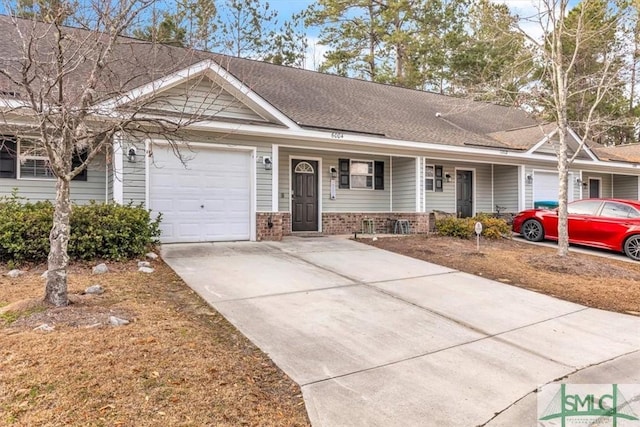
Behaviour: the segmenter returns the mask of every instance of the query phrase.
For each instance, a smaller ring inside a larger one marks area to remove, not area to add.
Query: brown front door
[[[292,164],[292,231],[318,231],[318,193],[317,189],[318,173],[318,162],[316,161],[293,159]]]

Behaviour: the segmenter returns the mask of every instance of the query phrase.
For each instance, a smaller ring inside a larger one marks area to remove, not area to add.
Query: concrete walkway
[[[539,386],[563,377],[563,382],[640,384],[640,318],[593,309],[335,237],[311,238],[290,238],[278,243],[225,243],[163,246],[163,259],[197,292],[276,362],[302,389],[310,418],[314,426],[536,426],[536,395],[532,392]]]

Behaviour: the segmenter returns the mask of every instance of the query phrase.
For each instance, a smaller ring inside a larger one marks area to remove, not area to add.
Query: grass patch
[[[91,264],[74,264],[69,271],[69,290],[73,304],[63,308],[46,307],[42,310],[19,311],[20,315],[6,314],[12,322],[0,322],[0,412],[0,424],[22,426],[108,426],[226,426],[249,425],[274,426],[305,426],[309,424],[300,388],[274,365],[272,361],[194,293],[159,259],[153,262],[156,272],[152,274],[139,273],[135,262],[109,263],[110,272],[100,276],[91,276]],[[27,273],[15,280],[0,275],[0,301],[41,301],[44,290],[44,280],[39,277],[44,268],[32,267]],[[107,292],[99,296],[81,295],[84,289],[93,284],[101,284]],[[131,321],[127,326],[111,327],[108,320],[111,314]],[[44,323],[54,326],[54,332],[36,331],[32,329]]]

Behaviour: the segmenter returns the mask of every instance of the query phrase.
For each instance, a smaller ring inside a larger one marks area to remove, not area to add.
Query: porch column
[[[273,143],[272,148],[272,197],[272,212],[279,212],[279,190],[278,186],[279,182],[279,146]]]
[[[424,212],[425,210],[421,202],[424,198],[424,194],[421,194],[421,184],[422,180],[421,173],[423,169],[422,164],[422,157],[416,157],[415,160],[416,169],[415,174],[416,178],[415,182],[416,188],[416,198],[415,203],[416,212]]]
[[[123,139],[121,133],[117,133],[114,137],[113,150],[113,175],[112,179],[113,197],[113,201],[119,204],[124,204],[123,177]]]

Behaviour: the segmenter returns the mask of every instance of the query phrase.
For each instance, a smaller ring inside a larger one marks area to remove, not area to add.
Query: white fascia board
[[[29,104],[25,101],[21,101],[13,99],[1,98],[0,99],[0,108],[5,109],[14,110],[12,109],[30,108],[30,104]],[[9,112],[11,111],[6,111]]]
[[[209,67],[209,59],[195,64],[189,67],[168,75],[144,85],[133,89],[127,92],[122,95],[97,104],[93,108],[99,114],[104,114],[108,116],[109,112],[120,106],[130,103],[136,100],[150,95],[161,90],[166,90],[200,74]]]
[[[270,116],[284,125],[292,129],[298,129],[298,125],[258,95],[229,72],[212,60],[205,60],[191,66],[129,91],[123,95],[98,104],[92,108],[97,114],[108,115],[118,107],[133,102],[138,99],[150,96],[157,92],[165,90],[178,85],[204,73],[218,83],[224,83],[222,88],[231,89],[232,95],[239,96],[241,101],[248,101],[265,115]]]
[[[350,144],[356,146],[366,146],[372,148],[399,148],[413,150],[409,156],[414,157],[417,153],[438,152],[445,154],[453,154],[460,153],[482,155],[507,159],[512,158],[528,159],[532,157],[521,153],[511,152],[500,148],[492,149],[486,149],[467,146],[456,146],[373,137],[365,135],[343,134],[341,138],[337,139],[331,136],[333,132],[309,130],[301,128],[297,130],[285,130],[281,128],[249,124],[236,124],[221,122],[200,122],[188,125],[185,129],[221,132],[232,134],[236,133],[243,135],[270,137],[298,141]],[[547,156],[539,155],[539,159],[549,160]],[[402,155],[399,151],[396,155]]]
[[[494,149],[487,149],[465,146],[456,146],[372,137],[372,136],[345,134],[339,139],[333,138],[331,132],[308,130],[303,128],[286,130],[279,128],[259,125],[226,123],[222,122],[199,122],[188,126],[184,129],[224,132],[231,134],[235,133],[244,135],[253,136],[269,137],[299,141],[301,140],[309,142],[350,144],[354,146],[365,146],[371,148],[400,148],[406,150],[412,150],[412,156],[419,153],[466,154],[475,155],[491,159],[501,163],[509,163],[515,160],[525,164],[532,160],[557,165],[557,159],[551,156],[539,154],[528,154],[528,152],[514,152],[498,148]],[[633,175],[640,174],[640,165],[632,165],[622,162],[598,162],[598,169],[616,170],[620,169],[637,171]],[[572,165],[594,166],[594,162],[587,160],[575,160]]]
[[[582,144],[582,150],[584,150],[587,155],[595,162],[600,162],[600,160],[590,149],[586,144]],[[568,130],[570,135],[574,138],[574,139],[579,145],[581,142],[581,138],[572,130],[574,129],[569,128]]]
[[[556,129],[548,135],[545,136],[542,140],[537,143],[525,153],[529,154],[534,154],[539,148],[550,140],[558,131],[557,127]]]

